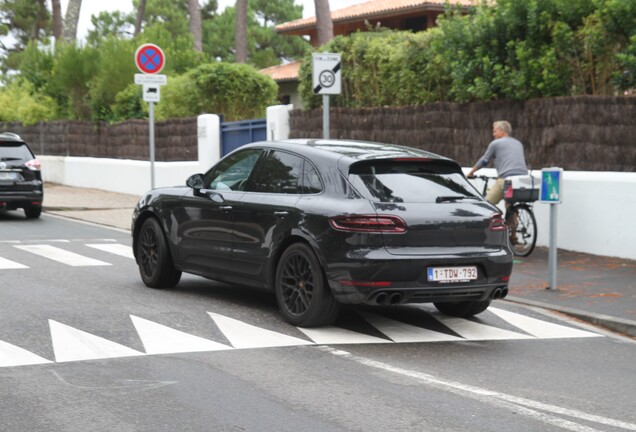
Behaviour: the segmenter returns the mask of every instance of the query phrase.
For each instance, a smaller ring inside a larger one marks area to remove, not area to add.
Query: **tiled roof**
[[[433,1],[429,0],[373,0],[337,10],[331,12],[333,23],[337,22],[363,18],[370,18],[388,13],[405,12],[414,9],[420,10],[430,8],[438,9],[445,7],[446,1],[442,0]],[[275,27],[276,31],[281,32],[303,28],[315,27],[316,23],[316,16],[280,24]],[[477,4],[479,0],[449,0],[449,3],[453,5],[458,4],[462,6],[473,6]]]
[[[299,76],[299,70],[301,65],[301,61],[296,61],[287,64],[269,67],[258,71],[261,73],[269,76],[273,79],[278,82],[285,81],[290,81],[297,80]]]

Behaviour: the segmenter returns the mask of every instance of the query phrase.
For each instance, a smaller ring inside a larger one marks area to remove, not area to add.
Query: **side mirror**
[[[194,174],[187,179],[186,184],[189,187],[196,190],[204,189],[205,185],[204,182],[204,178],[203,174]]]

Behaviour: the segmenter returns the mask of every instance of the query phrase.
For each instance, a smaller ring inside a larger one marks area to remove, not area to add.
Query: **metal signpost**
[[[329,116],[330,107],[329,106],[329,95],[336,95],[341,94],[341,58],[340,54],[328,53],[314,53],[312,56],[312,81],[314,94],[319,94],[323,95],[323,138],[330,139],[329,133],[330,129]]]
[[[143,73],[134,75],[135,83],[143,86],[143,100],[149,103],[149,145],[151,176],[151,189],[154,189],[155,185],[154,165],[155,159],[154,122],[154,103],[160,101],[160,86],[167,84],[167,76],[159,74],[165,65],[165,56],[161,48],[154,44],[147,43],[140,46],[135,53],[135,61],[137,68]]]
[[[562,202],[562,178],[563,168],[551,167],[542,169],[542,174],[540,194],[540,201],[546,203],[550,203],[550,233],[549,256],[549,282],[548,289],[557,289],[557,205]]]

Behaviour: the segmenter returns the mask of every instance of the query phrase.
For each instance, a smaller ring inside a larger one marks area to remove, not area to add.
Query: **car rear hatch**
[[[383,241],[388,252],[395,255],[450,255],[480,253],[502,250],[505,243],[505,227],[497,210],[483,199],[462,174],[461,169],[454,161],[443,159],[413,158],[395,158],[360,161],[352,165],[349,172],[349,179],[355,188],[372,202],[378,216],[395,217],[398,225],[403,221],[405,227],[383,231]]]
[[[0,192],[5,192],[32,191],[40,186],[41,177],[39,167],[31,169],[25,164],[35,162],[35,158],[31,152],[25,144],[21,142],[0,142]]]

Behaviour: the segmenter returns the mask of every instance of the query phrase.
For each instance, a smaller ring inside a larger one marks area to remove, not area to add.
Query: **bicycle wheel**
[[[526,257],[531,254],[535,247],[537,238],[537,227],[535,217],[530,207],[524,204],[514,204],[507,218],[510,233],[509,238],[510,247],[514,255],[522,257]]]

